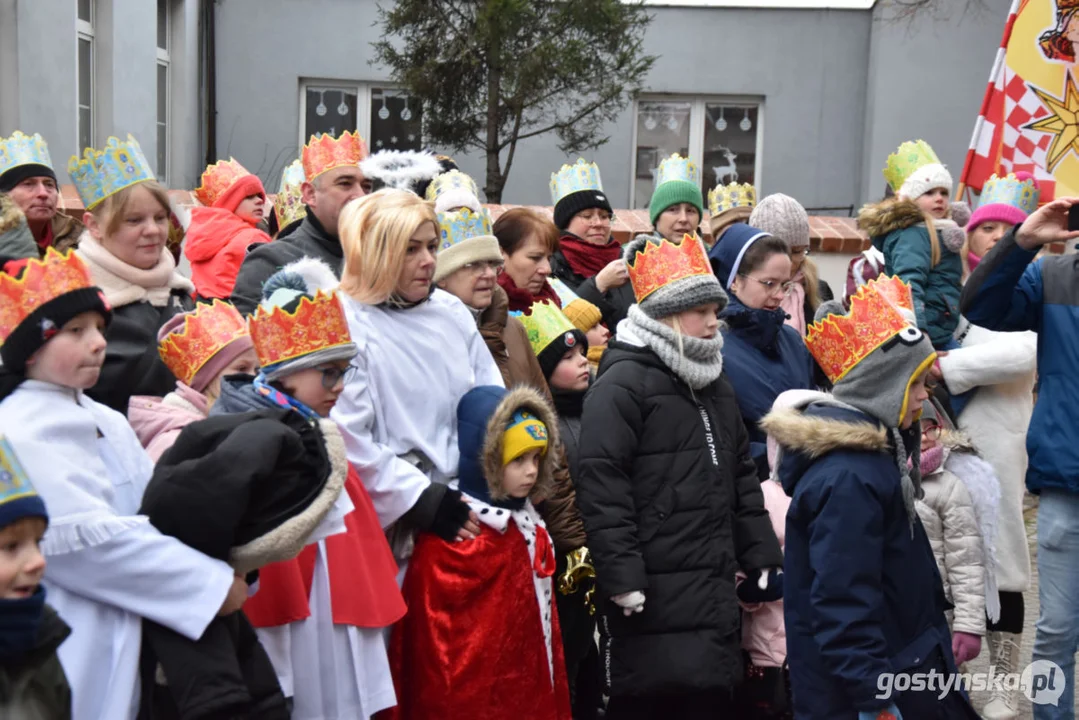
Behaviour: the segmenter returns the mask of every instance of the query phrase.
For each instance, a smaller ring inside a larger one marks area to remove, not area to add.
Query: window
[[[170,77],[170,35],[169,0],[157,0],[157,60],[156,73],[157,77],[156,98],[157,103],[156,142],[156,176],[163,182],[167,182],[169,153]]]
[[[312,135],[329,134],[336,137],[347,131],[358,131],[367,142],[371,152],[382,150],[422,150],[422,112],[418,101],[414,100],[403,90],[390,87],[361,84],[336,84],[304,83],[301,88],[301,145],[306,144]]]
[[[94,0],[78,0],[77,5],[77,135],[79,155],[83,149],[92,146],[94,142],[94,70]]]
[[[701,169],[704,194],[720,183],[741,182],[760,186],[759,151],[761,139],[761,102],[753,100],[674,97],[643,98],[637,102],[633,170],[633,208],[646,208],[653,193],[656,168],[662,160],[676,152],[695,161]]]

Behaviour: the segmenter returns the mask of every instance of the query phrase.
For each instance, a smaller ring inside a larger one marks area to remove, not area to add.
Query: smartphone
[[[1068,231],[1075,231],[1079,230],[1079,205],[1074,205],[1069,208],[1068,221]]]

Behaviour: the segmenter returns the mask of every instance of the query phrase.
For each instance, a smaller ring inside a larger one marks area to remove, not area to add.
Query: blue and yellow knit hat
[[[541,456],[545,454],[548,446],[548,435],[546,426],[533,414],[525,410],[518,410],[513,415],[504,433],[502,462],[504,466],[533,449],[541,449]]]
[[[48,515],[44,502],[37,493],[25,471],[19,462],[11,445],[5,437],[0,436],[0,529],[8,526],[25,517],[39,517],[48,522]]]

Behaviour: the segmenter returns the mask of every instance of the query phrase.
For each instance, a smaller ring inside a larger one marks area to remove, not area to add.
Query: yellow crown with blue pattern
[[[279,229],[283,229],[288,225],[306,216],[306,208],[302,199],[302,185],[305,180],[305,176],[301,159],[297,158],[283,170],[279,190],[274,199],[274,211]]]
[[[518,319],[525,327],[529,341],[535,355],[539,356],[550,344],[556,340],[565,338],[567,342],[567,347],[572,347],[576,340],[569,341],[566,335],[571,334],[578,329],[554,303],[545,300],[534,302],[527,313],[516,311],[510,314]]]
[[[76,155],[69,160],[68,171],[85,208],[91,210],[107,198],[137,183],[156,180],[154,173],[135,138],[128,133],[126,142],[111,136],[102,150],[86,147],[82,160]]]
[[[679,180],[690,182],[700,187],[701,181],[701,172],[699,166],[694,162],[675,153],[661,162],[656,172],[655,184],[657,188],[666,182]]]
[[[424,198],[429,201],[435,201],[440,196],[452,190],[464,190],[478,198],[480,193],[474,179],[462,171],[454,169],[437,175],[428,186]]]
[[[12,446],[6,437],[0,435],[0,529],[26,517],[40,517],[48,521],[48,515],[44,502],[37,493],[28,476],[18,459]]]
[[[920,168],[930,164],[942,165],[941,161],[928,143],[923,140],[905,142],[899,146],[898,150],[887,158],[886,166],[883,171],[884,178],[894,191],[898,193],[908,178]]]
[[[468,208],[462,208],[456,211],[438,213],[437,217],[439,225],[439,251],[448,249],[466,240],[478,237],[493,236],[492,223],[489,213],[485,208],[479,214]]]
[[[15,131],[12,136],[5,138],[0,138],[0,176],[16,167],[26,165],[41,165],[53,169],[51,158],[46,143],[40,134],[26,135],[20,131]]]
[[[1005,204],[1018,208],[1028,216],[1037,210],[1040,197],[1040,191],[1033,179],[1019,180],[1013,173],[1001,178],[994,174],[985,183],[979,201],[979,208],[994,204]]]
[[[708,192],[708,204],[710,214],[714,216],[737,207],[755,208],[757,199],[755,187],[751,184],[741,184],[733,182],[725,186],[717,186]]]
[[[579,158],[574,165],[564,164],[558,172],[551,174],[550,185],[552,204],[556,205],[563,198],[575,192],[592,190],[602,192],[603,188],[599,168],[595,163],[588,163],[583,158]]]

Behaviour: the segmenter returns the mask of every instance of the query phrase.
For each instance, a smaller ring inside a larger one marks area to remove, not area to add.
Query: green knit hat
[[[688,203],[692,205],[698,210],[699,216],[703,218],[703,196],[700,187],[695,183],[684,180],[669,180],[656,188],[651,199],[649,208],[650,218],[654,227],[659,216],[663,211],[672,206],[681,203]]]

